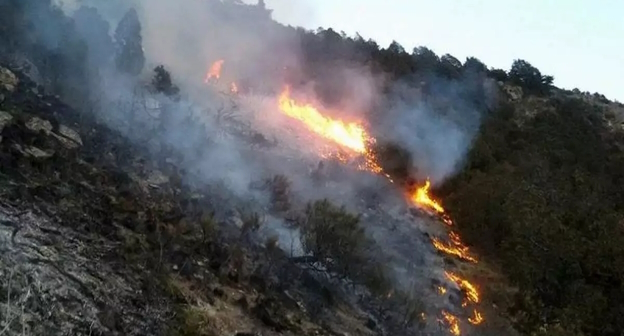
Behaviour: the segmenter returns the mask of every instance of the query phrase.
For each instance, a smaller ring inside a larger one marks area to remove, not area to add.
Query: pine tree
[[[145,63],[145,58],[142,46],[141,25],[136,10],[130,9],[119,23],[115,32],[116,54],[116,65],[118,70],[124,73],[135,76],[141,73]]]

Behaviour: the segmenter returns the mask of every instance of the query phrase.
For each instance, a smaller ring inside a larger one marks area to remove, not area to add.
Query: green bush
[[[303,248],[306,252],[313,256],[312,262],[321,262],[329,273],[341,278],[348,279],[356,283],[364,285],[372,292],[378,295],[384,295],[388,293],[390,287],[384,266],[375,257],[375,245],[366,235],[363,228],[359,224],[360,220],[359,216],[347,212],[344,207],[339,207],[326,200],[321,200],[308,204],[300,224]]]

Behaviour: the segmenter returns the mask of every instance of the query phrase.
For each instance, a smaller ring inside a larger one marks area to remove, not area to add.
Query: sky
[[[371,38],[384,47],[396,39],[407,51],[416,46],[426,46],[440,55],[448,53],[463,61],[470,56],[476,57],[489,66],[509,70],[514,59],[524,59],[536,67],[545,75],[555,76],[555,85],[562,88],[601,93],[610,99],[624,102],[624,89],[620,84],[624,77],[624,0],[431,0],[427,1],[415,0],[265,0],[267,7],[274,9],[273,18],[281,23],[313,29],[320,27],[343,31],[352,36],[357,32],[365,38]]]

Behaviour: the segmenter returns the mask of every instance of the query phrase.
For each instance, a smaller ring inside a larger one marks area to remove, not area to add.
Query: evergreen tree
[[[124,73],[135,76],[141,73],[145,63],[145,58],[142,45],[141,25],[136,10],[130,9],[124,16],[118,25],[115,33],[116,55],[115,61],[118,70]]]

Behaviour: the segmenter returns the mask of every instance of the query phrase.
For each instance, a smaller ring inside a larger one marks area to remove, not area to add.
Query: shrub
[[[359,224],[360,220],[359,216],[347,212],[344,207],[339,207],[326,200],[322,200],[308,204],[303,217],[300,221],[300,227],[302,234],[302,244],[305,251],[313,257],[305,260],[312,263],[320,262],[329,274],[340,279],[348,279],[355,283],[366,286],[371,292],[377,295],[384,295],[388,293],[389,285],[384,266],[379,261],[375,259],[374,244],[366,235],[363,228]]]

